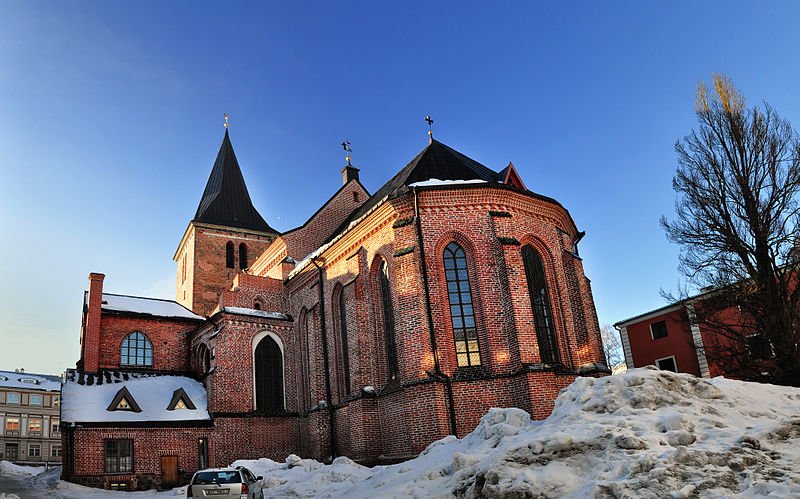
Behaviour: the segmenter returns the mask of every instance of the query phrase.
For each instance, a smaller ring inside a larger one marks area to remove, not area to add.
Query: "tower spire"
[[[350,142],[345,139],[341,144],[346,154],[346,158],[347,164],[341,172],[343,176],[343,185],[345,185],[352,180],[359,180],[359,169],[355,167],[351,164],[351,156],[352,150],[350,147]]]
[[[252,204],[244,179],[231,143],[226,122],[226,129],[224,137],[193,221],[201,222],[230,227],[244,228],[266,232],[275,232],[261,216]]]

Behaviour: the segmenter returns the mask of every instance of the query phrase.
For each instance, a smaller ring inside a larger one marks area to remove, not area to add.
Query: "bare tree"
[[[602,326],[600,331],[604,354],[606,359],[606,364],[613,372],[617,372],[625,363],[625,359],[623,349],[618,331],[608,324]]]
[[[661,223],[671,241],[682,245],[680,260],[682,273],[697,287],[714,289],[695,302],[694,313],[702,328],[715,334],[705,348],[708,359],[723,364],[727,370],[747,379],[759,379],[776,383],[800,386],[800,352],[798,348],[800,325],[800,287],[797,283],[800,260],[797,256],[798,228],[798,193],[800,189],[800,142],[792,126],[769,106],[746,108],[743,96],[725,75],[713,75],[713,92],[700,83],[697,90],[696,109],[699,126],[675,145],[679,165],[672,185],[677,194],[675,220],[662,217]]]

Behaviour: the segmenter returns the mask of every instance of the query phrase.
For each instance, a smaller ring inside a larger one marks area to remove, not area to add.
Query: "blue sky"
[[[600,322],[611,323],[664,304],[658,289],[676,289],[678,248],[667,242],[657,220],[673,212],[674,143],[696,125],[693,109],[695,85],[715,72],[726,72],[753,105],[766,100],[795,124],[800,123],[797,5],[789,2],[404,2],[393,7],[382,2],[134,2],[4,2],[0,2],[0,291],[0,368],[57,374],[77,361],[82,294],[90,271],[104,272],[108,292],[173,297],[175,267],[171,257],[196,208],[223,135],[223,112],[231,115],[231,136],[254,203],[271,226],[283,231],[303,223],[340,185],[344,159],[339,142],[348,138],[364,184],[372,193],[427,144],[425,114],[433,116],[436,138],[496,170],[513,161],[529,189],[561,200],[587,235],[580,247],[587,275],[592,281]]]

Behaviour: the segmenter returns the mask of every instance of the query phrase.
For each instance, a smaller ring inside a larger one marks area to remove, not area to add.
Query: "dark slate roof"
[[[225,226],[269,232],[277,232],[266,223],[253,205],[248,192],[226,128],[224,138],[193,221]]]
[[[348,217],[333,233],[326,242],[331,240],[347,228],[350,223],[364,215],[386,197],[391,198],[397,197],[407,191],[409,185],[431,179],[446,180],[483,180],[492,185],[502,185],[507,168],[500,172],[496,172],[471,158],[432,138],[430,143],[414,158],[391,179],[379,189],[357,210]],[[556,200],[530,191],[525,191],[537,198],[561,206]]]
[[[448,180],[484,180],[491,183],[499,183],[498,174],[489,168],[436,140],[432,140],[425,148],[391,179],[379,189],[332,234],[333,238],[352,222],[365,214],[387,196],[393,198],[405,191],[410,184],[431,179]]]

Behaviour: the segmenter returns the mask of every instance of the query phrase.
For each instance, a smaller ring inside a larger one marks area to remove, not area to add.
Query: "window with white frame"
[[[671,356],[655,360],[658,368],[664,370],[673,372],[677,372],[677,368],[675,358],[674,356]]]
[[[668,330],[667,332],[666,322],[662,320],[662,321],[655,322],[650,324],[651,334],[652,339],[654,340],[662,338],[668,336]]]

